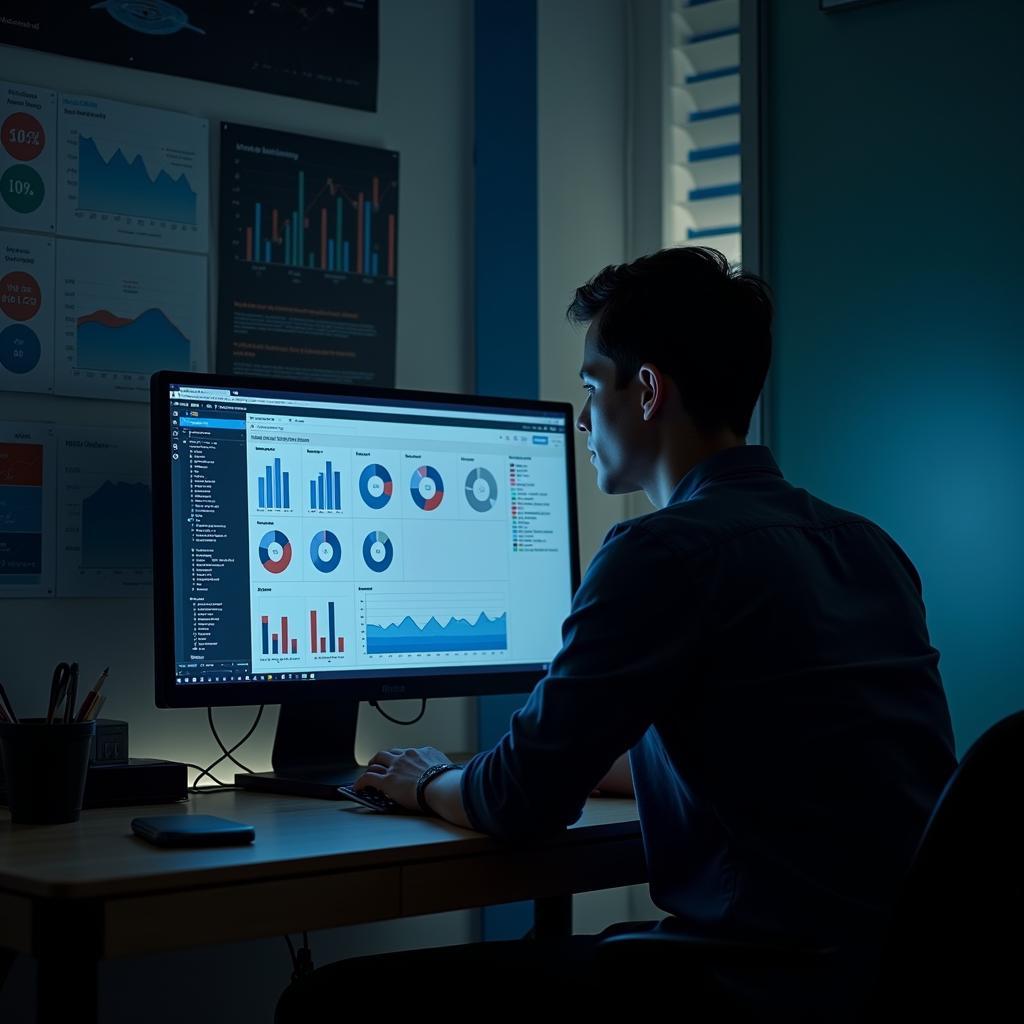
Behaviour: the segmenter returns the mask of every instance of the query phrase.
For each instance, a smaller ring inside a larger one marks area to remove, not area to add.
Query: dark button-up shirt
[[[766,932],[824,943],[874,941],[890,908],[929,813],[955,765],[951,723],[938,669],[939,654],[929,642],[919,576],[903,550],[880,528],[861,516],[830,506],[784,480],[767,447],[747,446],[722,451],[697,465],[679,483],[666,508],[613,527],[587,572],[563,627],[563,647],[496,748],[473,757],[463,773],[462,792],[468,817],[478,830],[513,840],[539,835],[575,822],[591,790],[618,756],[629,750],[653,901],[692,929],[712,935],[748,936]]]

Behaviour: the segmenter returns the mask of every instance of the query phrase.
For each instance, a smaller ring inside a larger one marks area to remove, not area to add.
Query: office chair
[[[967,1020],[1020,1019],[1023,1002],[1018,978],[1024,965],[1024,710],[993,724],[969,749],[942,792],[928,820],[894,910],[883,946],[878,981],[860,1014],[864,1021],[946,1019],[955,1012]],[[779,942],[753,943],[709,942],[693,935],[660,931],[619,934],[602,941],[598,953],[607,966],[656,972],[686,965],[720,967],[814,969],[836,954],[834,950],[804,948]],[[722,991],[723,1009],[731,1009],[729,993]]]

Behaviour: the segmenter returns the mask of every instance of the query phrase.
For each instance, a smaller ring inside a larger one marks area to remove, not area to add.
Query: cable
[[[231,753],[245,742],[255,729],[258,724],[263,711],[264,705],[261,705],[257,714],[256,719],[246,736],[241,740],[229,751],[225,746],[214,724],[212,707],[207,707],[208,715],[208,722],[212,733],[218,745],[226,757],[247,774],[253,774],[252,770],[235,758]]]
[[[208,720],[211,730],[218,745],[223,752],[222,755],[205,768],[192,764],[186,764],[187,767],[195,768],[198,773],[189,789],[192,793],[199,793],[229,789],[237,789],[242,788],[229,783],[222,782],[212,774],[213,769],[224,760],[229,759],[248,774],[252,774],[252,770],[233,757],[233,753],[249,739],[257,727],[261,718],[266,705],[260,705],[253,723],[243,737],[230,748],[226,748],[214,725],[212,713],[212,707],[208,707]],[[201,787],[197,783],[204,775],[213,780],[214,785]]]
[[[293,982],[306,975],[311,974],[315,970],[309,943],[308,932],[302,932],[303,940],[303,945],[297,952],[290,935],[285,934],[284,938],[288,946],[293,968],[291,979]]]
[[[211,770],[214,766],[212,765],[207,768],[204,768],[196,764],[185,762],[185,767],[195,769],[198,773],[195,779],[188,789],[206,789],[233,788],[230,783],[223,782],[212,775]],[[205,775],[214,780],[214,785],[203,787],[197,787],[197,781]]]
[[[376,701],[369,701],[370,706],[375,708],[386,720],[395,724],[402,725],[411,725],[416,723],[422,719],[424,715],[427,702],[427,698],[421,698],[421,708],[418,715],[414,718],[410,720],[400,720],[392,717],[385,712]]]

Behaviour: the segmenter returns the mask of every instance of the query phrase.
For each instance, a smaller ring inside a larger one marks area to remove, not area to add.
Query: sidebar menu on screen
[[[249,671],[250,656],[247,534],[245,412],[191,408],[185,403],[175,408],[172,425],[173,497],[176,506],[174,539],[177,665],[182,682],[227,678]]]

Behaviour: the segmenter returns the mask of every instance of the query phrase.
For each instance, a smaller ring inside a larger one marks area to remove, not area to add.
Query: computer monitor
[[[560,630],[579,580],[571,406],[560,403],[161,371],[151,384],[156,704],[163,708],[281,703],[270,773],[236,776],[247,787],[330,797],[360,772],[353,749],[359,700],[476,695],[528,691],[544,673],[560,645]]]

